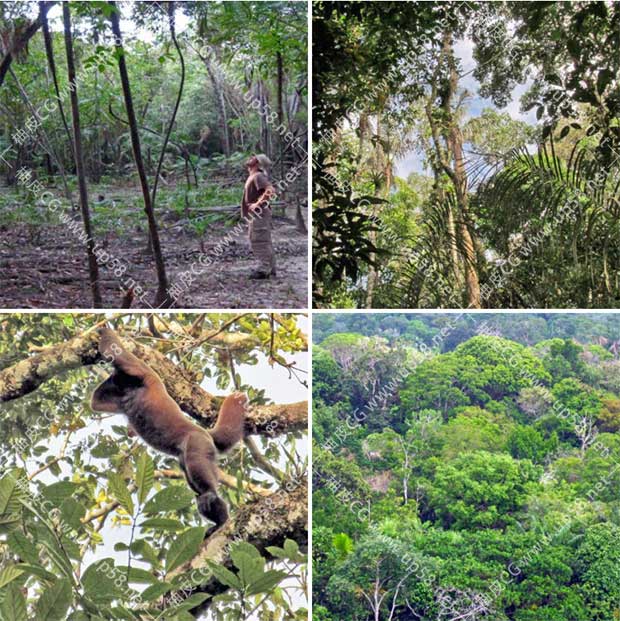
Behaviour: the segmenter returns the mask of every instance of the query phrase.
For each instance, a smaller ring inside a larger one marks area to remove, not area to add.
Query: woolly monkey
[[[160,451],[178,458],[190,487],[197,495],[197,505],[201,515],[216,523],[207,536],[226,522],[228,518],[227,505],[217,492],[218,480],[217,453],[232,448],[244,435],[244,418],[249,400],[245,393],[235,393],[224,398],[215,427],[207,431],[189,420],[170,396],[158,375],[148,366],[125,348],[113,330],[105,328],[100,330],[99,350],[103,358],[114,365],[114,373],[96,388],[92,397],[91,406],[94,411],[117,413],[123,413],[128,417],[130,433],[139,435],[147,444]]]

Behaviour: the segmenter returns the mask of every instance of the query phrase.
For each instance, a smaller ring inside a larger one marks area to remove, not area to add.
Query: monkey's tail
[[[219,451],[225,451],[231,448],[243,438],[244,434],[244,430],[245,414],[249,405],[249,397],[244,393],[238,392],[230,395],[225,398],[220,409],[215,427],[210,432],[215,445]]]

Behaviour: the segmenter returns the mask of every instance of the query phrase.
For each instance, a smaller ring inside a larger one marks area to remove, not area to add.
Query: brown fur
[[[243,438],[244,414],[248,404],[248,396],[242,393],[235,393],[225,398],[220,409],[215,427],[208,431],[197,425],[185,416],[177,404],[169,395],[159,376],[146,364],[126,350],[113,330],[105,328],[100,330],[99,350],[103,358],[114,365],[114,373],[94,390],[91,402],[92,410],[104,412],[122,412],[127,416],[131,434],[138,435],[153,448],[178,458],[187,479],[188,484],[197,495],[197,505],[202,515],[216,524],[216,529],[228,519],[227,506],[217,493],[218,480],[217,471],[217,452],[229,449]]]

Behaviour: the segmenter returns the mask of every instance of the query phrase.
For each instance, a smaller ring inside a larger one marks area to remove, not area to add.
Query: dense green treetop
[[[615,316],[581,315],[484,315],[478,318],[443,315],[320,315],[315,320],[314,338],[320,342],[315,362],[314,441],[314,521],[314,620],[444,621],[461,617],[510,621],[609,621],[620,617],[617,539],[620,522],[620,403],[615,337],[620,326]],[[401,360],[411,364],[399,375]]]

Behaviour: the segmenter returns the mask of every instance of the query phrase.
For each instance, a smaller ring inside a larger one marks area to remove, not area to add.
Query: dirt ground
[[[206,234],[198,235],[188,227],[162,222],[161,240],[170,284],[179,286],[184,291],[179,297],[178,308],[307,308],[307,236],[298,231],[293,219],[274,216],[273,242],[278,264],[278,275],[270,280],[256,281],[247,278],[255,265],[246,237],[242,235],[223,248],[222,241],[234,227],[220,223],[208,226]],[[0,225],[0,308],[92,308],[85,248],[76,237],[68,232],[66,226],[51,226],[15,223]],[[127,272],[119,279],[110,268],[100,268],[100,282],[105,308],[120,308],[123,284],[131,277],[147,292],[142,302],[134,302],[133,308],[149,308],[155,298],[156,280],[153,258],[146,250],[146,231],[132,230],[121,236],[108,233],[103,242],[106,251],[113,257],[119,257],[127,267]],[[197,265],[201,256],[208,256],[213,261],[185,287],[183,274],[188,272],[192,265]]]

